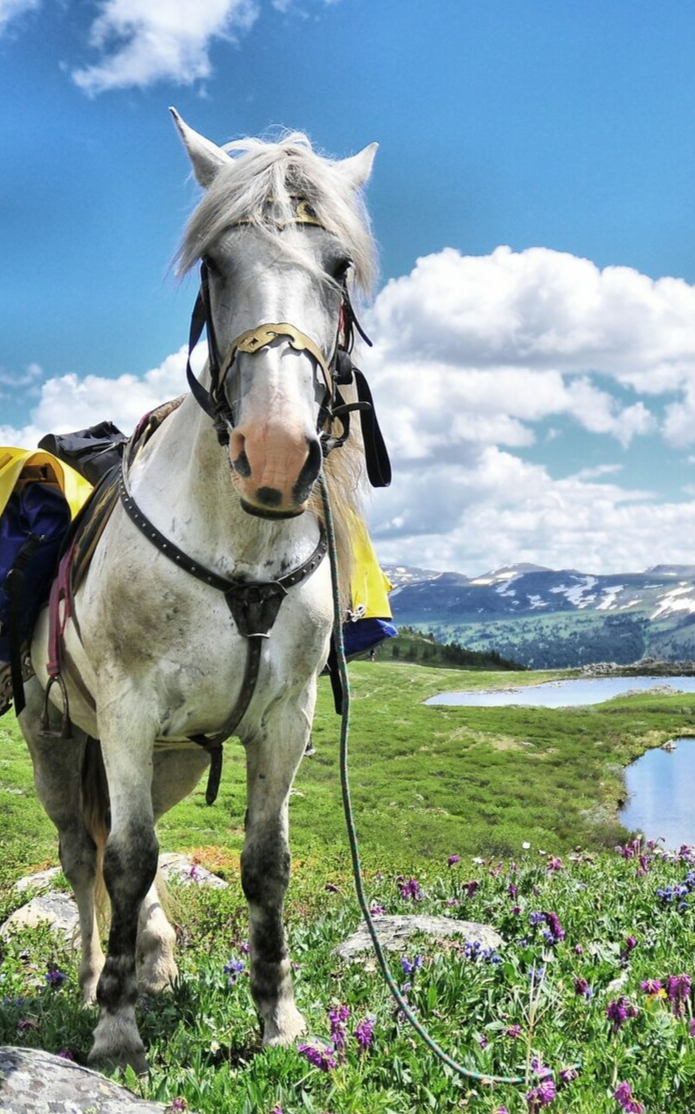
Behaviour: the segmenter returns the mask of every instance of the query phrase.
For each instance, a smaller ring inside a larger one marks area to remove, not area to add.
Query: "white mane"
[[[273,204],[273,217],[278,223],[291,222],[294,214],[292,194],[300,194],[313,208],[320,223],[337,237],[349,253],[353,262],[351,274],[355,284],[366,296],[370,293],[375,278],[376,254],[368,215],[361,196],[340,170],[338,161],[317,155],[306,135],[300,132],[286,132],[273,142],[248,137],[228,144],[223,148],[233,159],[220,168],[201,202],[190,219],[177,258],[179,274],[184,274],[206,253],[229,227],[239,222],[250,222],[292,254],[292,236],[285,233],[281,241],[276,226],[263,220],[269,203]]]

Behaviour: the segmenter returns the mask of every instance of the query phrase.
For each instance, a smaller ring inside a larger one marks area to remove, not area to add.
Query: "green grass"
[[[690,864],[655,857],[647,874],[606,848],[626,839],[615,815],[624,764],[671,735],[695,733],[695,697],[640,695],[589,708],[556,710],[518,707],[486,709],[426,706],[421,701],[438,691],[538,683],[539,674],[469,673],[404,664],[359,662],[352,666],[353,709],[350,762],[353,800],[371,896],[389,912],[411,911],[411,904],[399,896],[398,875],[417,876],[427,895],[416,909],[494,924],[506,941],[500,965],[471,961],[457,948],[412,947],[425,957],[409,997],[440,1043],[471,1066],[490,1073],[526,1072],[531,1051],[558,1070],[579,1057],[584,1061],[580,1079],[562,1089],[551,1111],[620,1114],[611,1092],[625,1078],[650,1114],[684,1114],[695,1109],[695,1039],[688,1037],[689,1014],[675,1017],[663,1000],[648,1001],[638,986],[642,979],[693,972],[695,895],[682,910],[655,897],[656,886],[684,879]],[[375,1048],[364,1056],[350,1037],[344,1063],[324,1075],[293,1050],[261,1052],[245,974],[230,988],[222,967],[246,940],[246,915],[238,879],[244,807],[243,756],[237,744],[228,744],[219,803],[209,810],[201,788],[159,825],[163,849],[185,849],[234,883],[227,892],[181,891],[175,907],[181,937],[179,986],[138,1013],[153,1072],[147,1082],[128,1082],[165,1102],[182,1095],[199,1113],[269,1114],[279,1102],[287,1114],[420,1114],[421,1110],[494,1112],[504,1103],[511,1114],[527,1110],[523,1089],[471,1087],[444,1071],[398,1021],[379,978],[360,964],[346,968],[331,951],[360,921],[351,890],[338,778],[338,723],[323,681],[314,734],[317,755],[303,762],[291,802],[291,838],[295,862],[286,913],[299,1003],[316,1037],[328,1038],[327,1009],[339,1002],[349,1005],[351,1028],[366,1015],[376,1018]],[[83,1061],[96,1017],[78,1006],[75,957],[43,931],[3,945],[0,972],[0,1042],[69,1051]],[[10,716],[0,726],[3,822],[0,831],[0,917],[20,903],[10,884],[25,868],[56,860],[56,839],[34,796],[27,751]],[[551,909],[559,914],[567,939],[547,948],[528,914]],[[639,1015],[612,1036],[605,1006],[621,992],[639,1005]],[[69,975],[65,986],[52,990],[45,982],[46,963],[55,962]],[[575,994],[573,978],[586,978],[595,991],[590,1002]],[[529,991],[529,971],[534,964],[547,968],[541,986]],[[619,955],[629,933],[639,942],[628,964]],[[567,854],[578,843],[593,852],[572,862]],[[563,870],[547,872],[548,855],[562,855]],[[519,1040],[503,1035],[506,1026],[521,1025]],[[622,992],[607,989],[618,975],[627,979]],[[463,862],[448,870],[445,859],[456,851]],[[463,883],[474,879],[481,884],[471,898]]]

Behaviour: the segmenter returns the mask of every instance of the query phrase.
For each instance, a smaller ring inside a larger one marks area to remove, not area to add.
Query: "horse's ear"
[[[221,167],[232,162],[224,150],[188,126],[174,107],[170,107],[170,111],[183,142],[192,164],[195,176],[199,184],[204,188],[208,188]]]
[[[373,163],[379,144],[375,142],[370,144],[357,154],[351,157],[340,161],[337,165],[338,169],[348,180],[354,189],[358,189],[365,185],[370,176]]]

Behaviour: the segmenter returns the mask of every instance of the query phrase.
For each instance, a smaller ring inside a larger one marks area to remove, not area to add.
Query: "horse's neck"
[[[192,557],[222,575],[262,580],[273,579],[289,568],[302,563],[310,554],[318,539],[318,524],[309,512],[298,518],[275,523],[254,517],[243,511],[233,485],[227,449],[219,445],[211,422],[189,395],[177,410],[168,416],[134,464],[131,479],[132,493],[144,512],[163,533]]]

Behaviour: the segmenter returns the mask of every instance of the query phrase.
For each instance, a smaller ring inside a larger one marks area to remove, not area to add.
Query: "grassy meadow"
[[[538,683],[538,673],[474,673],[381,661],[352,664],[351,786],[370,898],[384,913],[427,912],[493,924],[506,942],[497,956],[476,955],[460,944],[415,942],[405,956],[409,971],[395,957],[393,967],[418,1015],[450,1053],[481,1073],[524,1075],[523,1087],[470,1084],[440,1066],[412,1035],[370,964],[345,965],[332,950],[361,920],[352,891],[338,777],[338,721],[324,680],[314,732],[315,755],[303,762],[290,805],[293,877],[286,909],[298,1002],[306,1017],[320,1067],[298,1049],[262,1051],[247,985],[246,917],[237,876],[244,814],[243,754],[237,743],[228,744],[219,802],[210,810],[203,801],[204,786],[162,820],[159,835],[163,849],[184,851],[234,884],[222,893],[187,887],[174,893],[173,916],[178,926],[180,981],[171,993],[141,1004],[139,1018],[152,1069],[146,1080],[128,1079],[132,1088],[182,1109],[235,1114],[419,1114],[422,1110],[518,1113],[546,1109],[559,1112],[676,1114],[695,1110],[695,1036],[691,1036],[691,978],[695,948],[695,864],[686,850],[679,855],[629,842],[617,819],[624,764],[675,734],[695,734],[695,696],[633,696],[599,706],[562,710],[515,707],[484,709],[424,706],[422,700],[440,690]],[[96,1015],[78,1005],[75,954],[41,929],[2,945],[0,968],[0,1043],[32,1045],[85,1060]],[[21,903],[10,885],[22,872],[57,860],[55,836],[32,791],[30,764],[15,724],[9,715],[0,723],[2,818],[0,830],[0,917]],[[327,1012],[345,1006],[345,1044]],[[52,963],[65,978],[50,977]]]

